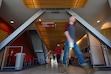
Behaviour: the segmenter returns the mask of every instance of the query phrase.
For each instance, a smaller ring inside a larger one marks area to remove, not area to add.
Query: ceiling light
[[[100,20],[98,20],[97,23],[100,23]]]
[[[43,20],[39,19],[39,23],[40,22]]]
[[[12,24],[15,22],[12,20],[9,22]]]
[[[87,37],[86,33],[81,39],[77,41],[77,44],[79,44]]]

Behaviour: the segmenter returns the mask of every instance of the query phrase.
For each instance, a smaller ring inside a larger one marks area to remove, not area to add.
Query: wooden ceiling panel
[[[59,1],[55,0],[23,0],[24,3],[27,8],[83,8],[86,4],[88,0],[57,0]]]
[[[44,42],[49,50],[53,50],[55,47],[57,43],[61,43],[62,47],[60,48],[63,48],[63,45],[66,38],[65,37],[64,32],[64,28],[67,21],[63,21],[59,22],[61,21],[57,21],[53,23],[56,23],[56,27],[54,28],[50,28],[42,27],[42,24],[40,22],[36,22],[36,26],[38,31],[39,32],[43,42]]]

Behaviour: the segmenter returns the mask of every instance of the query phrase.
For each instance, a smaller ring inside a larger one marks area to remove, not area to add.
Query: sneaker
[[[90,68],[91,69],[86,70],[87,74],[91,74],[95,72],[95,70]]]
[[[91,74],[95,72],[96,70],[92,68],[88,65],[84,65],[83,68],[86,70],[87,74]]]
[[[65,73],[67,70],[67,66],[65,65],[61,65],[60,71],[63,73]]]

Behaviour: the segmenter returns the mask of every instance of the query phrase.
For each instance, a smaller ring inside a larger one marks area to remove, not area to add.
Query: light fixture
[[[43,20],[39,19],[39,23],[40,22]]]
[[[79,44],[87,37],[86,33],[81,39],[77,41],[77,44]]]
[[[97,23],[100,23],[100,20],[98,20]]]
[[[14,21],[12,20],[9,21],[11,22],[9,23],[14,24]]]

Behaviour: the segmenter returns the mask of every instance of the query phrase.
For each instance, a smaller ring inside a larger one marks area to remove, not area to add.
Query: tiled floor
[[[40,65],[42,66],[37,66],[32,68],[20,71],[14,72],[0,72],[0,74],[63,74],[65,73],[61,73],[59,70],[61,69],[57,67],[52,67],[49,65]],[[68,74],[85,74],[85,73],[84,69],[76,66],[69,66],[68,69],[68,71],[69,69]],[[93,74],[111,74],[111,71],[97,71]]]
[[[56,64],[52,63],[52,65],[46,64],[48,65],[42,65],[31,68],[20,71],[12,72],[0,72],[0,74],[65,74],[60,72],[60,68],[59,67],[58,68]],[[75,66],[71,66],[71,64],[68,68],[68,74],[86,74],[83,68]],[[97,71],[92,74],[111,74],[111,71]]]

